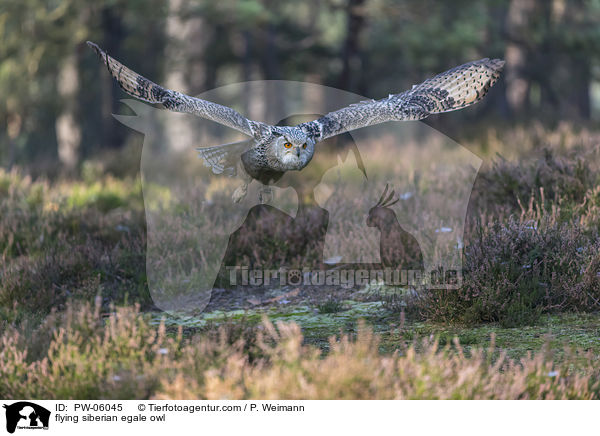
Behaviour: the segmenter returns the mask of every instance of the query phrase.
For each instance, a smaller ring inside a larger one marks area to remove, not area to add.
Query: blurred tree
[[[56,127],[59,127],[61,138],[69,136],[76,148],[78,142],[74,131],[78,122],[73,109],[73,100],[76,93],[72,86],[62,81],[60,90],[57,85],[59,72],[58,63],[71,56],[61,72],[76,77],[75,41],[86,32],[78,20],[80,10],[75,1],[49,2],[41,0],[7,0],[0,3],[0,33],[2,37],[0,48],[0,116],[7,128],[0,138],[0,144],[8,144],[8,164],[12,163],[23,151],[36,152],[48,157],[57,156],[57,140],[55,132],[56,114],[65,109],[62,120]],[[60,91],[68,97],[69,103],[65,104],[59,96]]]
[[[520,118],[525,115],[555,119],[590,119],[590,90],[593,79],[592,71],[599,58],[595,47],[600,46],[600,5],[599,1],[574,0],[511,0],[506,22],[507,98],[514,115]]]
[[[103,148],[119,147],[139,137],[113,119],[112,114],[123,111],[119,99],[126,97],[102,69],[94,55],[83,44],[91,38],[135,70],[156,81],[193,94],[232,82],[262,79],[308,80],[351,90],[376,99],[407,88],[430,75],[478,57],[505,57],[507,62],[505,78],[486,100],[472,109],[432,118],[428,122],[448,133],[464,119],[483,121],[511,115],[514,122],[526,122],[529,117],[549,121],[590,119],[590,89],[600,81],[600,0],[455,0],[451,3],[437,0],[309,0],[301,2],[266,0],[109,0],[97,2],[69,0],[1,0],[0,5],[0,157],[2,164],[41,162],[40,171],[57,171],[56,161],[76,170],[81,160]],[[277,103],[261,108],[262,101],[278,101],[249,95],[236,108],[254,116],[263,109],[278,113]],[[184,129],[172,124],[170,137]],[[182,148],[190,146],[177,139]]]
[[[58,75],[58,81],[57,88],[59,97],[63,107],[61,112],[56,119],[56,130],[58,150],[58,155],[61,162],[69,171],[73,171],[79,160],[81,137],[81,128],[78,121],[78,113],[77,96],[80,81],[78,72],[76,55],[72,55],[63,60]]]
[[[505,73],[507,88],[506,94],[510,109],[515,114],[522,114],[528,107],[531,84],[530,75],[526,70],[529,52],[528,51],[527,43],[531,38],[527,34],[531,29],[529,25],[536,13],[536,0],[511,0],[506,20],[506,32],[508,40],[505,52],[505,58],[506,62]]]
[[[342,63],[343,67],[338,80],[338,87],[342,89],[354,91],[365,94],[367,90],[363,72],[364,57],[364,53],[361,47],[361,39],[366,22],[366,7],[365,0],[348,0],[346,8],[347,17],[346,32],[345,39],[342,51]]]
[[[117,104],[111,94],[115,85],[107,78],[103,89],[97,61],[83,44],[89,37],[113,47],[118,54],[124,45],[138,56],[161,46],[155,42],[157,32],[151,28],[144,31],[143,23],[153,25],[164,16],[161,8],[151,8],[152,4],[162,4],[164,0],[132,1],[116,0],[108,1],[101,5],[73,0],[50,1],[44,0],[3,0],[0,4],[0,33],[2,39],[0,53],[0,120],[6,128],[0,129],[0,158],[6,166],[16,162],[36,162],[44,172],[57,173],[54,163],[58,160],[70,168],[76,166],[87,150],[97,150],[100,145],[109,146],[110,140],[98,141],[116,131],[112,114]],[[122,19],[126,26],[137,29],[133,38],[123,44],[123,33],[114,24]],[[111,141],[123,141],[124,135]],[[103,108],[104,116],[97,116]]]
[[[198,94],[204,87],[206,79],[204,55],[211,30],[202,15],[190,13],[189,8],[190,1],[184,0],[169,0],[168,15],[166,22],[166,30],[167,42],[164,52],[166,74],[165,79],[165,84],[168,88],[177,90],[192,95]],[[180,150],[192,148],[199,145],[193,140],[197,135],[194,125],[188,122],[188,117],[183,116],[171,117],[172,122],[165,125],[165,139],[169,147]]]

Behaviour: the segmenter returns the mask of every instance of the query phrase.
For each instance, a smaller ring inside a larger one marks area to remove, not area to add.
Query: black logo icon
[[[7,405],[2,405],[6,410],[6,428],[9,433],[14,433],[16,428],[23,429],[48,429],[50,414],[51,412],[43,407],[31,402],[22,401]]]

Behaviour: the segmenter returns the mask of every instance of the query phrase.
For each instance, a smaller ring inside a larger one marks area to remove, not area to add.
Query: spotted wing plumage
[[[186,95],[177,91],[167,89],[147,79],[128,68],[110,56],[97,45],[88,41],[88,45],[93,48],[107,67],[109,72],[125,92],[132,96],[149,103],[159,103],[169,110],[197,115],[235,129],[249,136],[259,139],[264,132],[266,125],[255,121],[249,120],[233,109],[222,105]]]
[[[312,133],[319,141],[341,133],[376,124],[389,121],[418,120],[425,118],[431,114],[447,112],[460,109],[478,102],[484,97],[490,88],[498,79],[504,64],[504,60],[486,58],[461,65],[429,79],[407,91],[399,94],[392,94],[383,99],[360,102],[330,113],[316,120],[300,125],[305,131]]]

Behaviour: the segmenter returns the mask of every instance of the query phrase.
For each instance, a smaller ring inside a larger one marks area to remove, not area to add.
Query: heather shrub
[[[167,336],[164,324],[152,327],[139,313],[139,306],[118,309],[106,314],[101,312],[101,302],[97,299],[95,305],[69,305],[64,312],[54,312],[36,329],[30,331],[30,337],[22,337],[21,328],[6,328],[1,336],[2,348],[0,352],[0,395],[4,397],[56,398],[143,398],[149,396],[159,385],[160,378],[171,362],[171,358],[164,356],[176,354],[182,335]]]
[[[422,291],[416,302],[422,314],[429,319],[440,321],[457,321],[470,323],[498,321],[507,327],[535,322],[539,314],[560,311],[595,311],[600,309],[600,243],[596,233],[590,235],[577,224],[561,223],[548,219],[538,221],[522,220],[512,217],[505,223],[496,222],[481,227],[479,232],[464,249],[464,285],[460,290]]]
[[[499,155],[492,163],[491,167],[482,170],[475,184],[473,200],[475,205],[481,212],[485,211],[492,214],[505,213],[520,213],[520,203],[528,204],[530,200],[540,201],[544,197],[550,202],[542,202],[542,207],[549,207],[559,201],[564,204],[572,205],[581,203],[584,199],[588,190],[594,188],[599,182],[598,174],[585,152],[574,150],[564,155],[558,155],[554,149],[544,148],[542,156],[532,160],[516,161],[510,161]]]
[[[131,301],[137,301],[147,306],[151,303],[146,284],[144,249],[143,240],[139,237],[125,237],[114,244],[108,244],[104,241],[89,238],[83,241],[77,241],[70,239],[61,240],[44,252],[34,256],[21,256],[0,265],[0,276],[2,280],[0,287],[0,306],[11,308],[16,301],[21,309],[36,313],[48,314],[52,309],[63,309],[67,299],[81,299],[88,300],[99,293],[104,299],[105,303]]]
[[[46,181],[33,181],[16,171],[8,173],[0,171],[0,306],[9,308],[19,301],[19,308],[35,313],[48,314],[52,308],[63,308],[67,298],[81,298],[88,300],[99,293],[109,302],[138,301],[146,305],[150,304],[145,277],[145,228],[141,202],[132,200],[128,210],[114,209],[110,199],[119,198],[118,204],[128,201],[138,189],[134,183],[119,182],[111,178],[91,184],[57,182],[51,190]]]
[[[573,221],[577,222],[580,225],[585,228],[596,229],[600,229],[600,184],[587,190],[581,203],[573,206],[570,215]]]
[[[269,360],[261,365],[246,365],[236,357],[231,357],[223,367],[204,372],[203,385],[179,375],[172,384],[163,383],[163,391],[157,394],[158,398],[248,399],[252,398],[275,399],[510,399],[595,398],[598,394],[597,369],[583,375],[568,370],[568,366],[555,366],[542,354],[524,359],[519,363],[506,359],[503,354],[492,360],[493,347],[487,350],[475,350],[466,358],[458,341],[454,342],[454,349],[439,346],[436,342],[425,342],[418,354],[412,346],[402,352],[386,356],[378,354],[379,337],[363,326],[354,339],[346,335],[330,339],[330,351],[326,356],[311,347],[303,345],[299,326],[278,324],[276,329],[267,323],[265,327],[267,334],[274,338],[275,345],[264,347]],[[553,378],[554,374],[563,374],[563,378]],[[588,355],[587,360],[591,366],[592,357]]]
[[[500,322],[507,327],[534,323],[542,313],[565,311],[595,311],[600,309],[600,266],[598,234],[600,227],[600,195],[598,173],[592,151],[586,151],[575,145],[559,155],[558,146],[544,149],[542,156],[534,160],[509,161],[501,157],[495,160],[490,168],[482,170],[474,188],[465,237],[464,258],[464,286],[458,290],[421,291],[411,303],[427,320],[468,323]],[[553,141],[562,142],[559,134]]]

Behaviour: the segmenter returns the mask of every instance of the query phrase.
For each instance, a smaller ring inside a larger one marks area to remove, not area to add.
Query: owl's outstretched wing
[[[263,135],[265,124],[249,120],[233,109],[222,105],[186,95],[182,93],[164,88],[138,74],[114,59],[89,40],[87,44],[94,49],[107,67],[109,72],[125,92],[132,96],[149,103],[161,103],[165,108],[177,112],[190,113],[219,123],[237,130],[249,136],[259,139]]]
[[[484,97],[490,88],[498,79],[504,64],[503,60],[486,58],[458,66],[429,79],[407,91],[399,94],[392,94],[383,99],[360,102],[330,113],[318,119],[298,126],[315,136],[320,141],[341,133],[376,124],[389,121],[412,120],[419,120],[425,118],[431,114],[457,110],[478,102]]]

